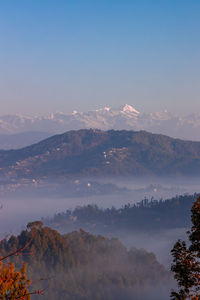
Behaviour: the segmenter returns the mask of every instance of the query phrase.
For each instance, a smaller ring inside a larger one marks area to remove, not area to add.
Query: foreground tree
[[[26,267],[25,263],[21,269],[22,270],[16,271],[13,263],[7,265],[3,265],[2,261],[0,264],[0,299],[3,300],[12,300],[19,299],[30,300],[30,294],[28,290],[28,287],[31,283],[31,281],[27,279],[26,274]]]
[[[27,279],[26,270],[27,264],[23,262],[23,265],[21,269],[17,271],[15,267],[14,263],[9,263],[5,264],[4,261],[17,255],[24,254],[23,251],[27,249],[30,245],[35,235],[32,235],[29,241],[26,242],[24,246],[0,258],[0,300],[15,300],[19,299],[26,300],[30,300],[32,295],[39,295],[43,293],[43,290],[35,290],[30,292],[29,289],[32,283],[31,280]],[[33,222],[28,224],[30,228],[35,225],[40,227],[42,222]],[[0,243],[6,242],[6,238]]]
[[[179,289],[178,293],[177,291],[172,291],[171,295],[171,299],[176,300],[186,300],[184,299],[199,300],[200,298],[200,197],[198,197],[194,203],[191,210],[191,220],[193,225],[191,229],[188,233],[189,239],[189,245],[188,247],[185,241],[178,240],[174,246],[171,252],[173,257],[173,263],[171,269],[174,273],[174,277],[177,281]]]

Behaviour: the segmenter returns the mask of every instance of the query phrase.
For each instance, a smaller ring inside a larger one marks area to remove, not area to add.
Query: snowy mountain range
[[[59,112],[48,116],[39,116],[5,115],[0,117],[0,135],[4,134],[17,134],[26,132],[30,132],[30,136],[34,132],[39,132],[46,133],[47,137],[51,134],[63,133],[69,130],[73,130],[91,128],[97,128],[103,130],[115,129],[140,130],[145,130],[154,133],[164,134],[172,137],[190,140],[200,141],[200,113],[195,113],[182,117],[169,112],[165,110],[160,112],[146,113],[140,113],[132,106],[127,104],[117,110],[109,107],[105,107],[94,111],[84,112],[73,111],[71,114],[67,114]],[[37,141],[36,134],[34,134],[34,142]],[[38,140],[42,139],[39,135]],[[31,138],[29,138],[29,143],[31,142]],[[4,148],[9,148],[5,146]]]

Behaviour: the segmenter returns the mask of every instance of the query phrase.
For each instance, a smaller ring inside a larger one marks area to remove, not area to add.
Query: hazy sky
[[[75,109],[82,111],[92,110],[104,106],[112,106],[117,107],[125,103],[132,104],[138,111],[145,112],[166,109],[181,114],[189,112],[200,112],[200,0],[194,0],[62,0],[0,0],[0,114],[12,113],[41,114],[46,114],[57,111],[70,112]]]

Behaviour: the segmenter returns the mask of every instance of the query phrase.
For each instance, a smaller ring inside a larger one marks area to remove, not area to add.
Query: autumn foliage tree
[[[20,267],[24,261],[28,263],[28,274],[33,281],[29,289],[31,293],[34,282],[40,290],[44,291],[43,300],[68,299],[72,300],[83,299],[91,300],[107,299],[112,300],[127,299],[146,299],[139,296],[144,295],[154,285],[162,289],[163,285],[168,284],[169,274],[162,265],[157,262],[155,255],[144,250],[139,250],[134,248],[128,249],[117,239],[110,239],[99,235],[95,236],[82,230],[69,233],[63,235],[47,226],[42,226],[42,222],[30,222],[25,229],[17,236],[12,236],[4,243],[0,247],[0,252],[3,257],[21,247],[22,247],[34,236],[30,246],[17,257],[10,257],[17,267]]]
[[[171,299],[176,300],[186,300],[184,299],[199,300],[200,298],[200,197],[198,197],[194,203],[191,210],[191,217],[192,225],[191,229],[188,233],[189,239],[189,245],[188,247],[185,241],[178,240],[174,246],[171,252],[173,257],[173,263],[171,269],[174,273],[174,277],[177,281],[179,289],[178,293],[177,291],[172,291],[171,295]]]
[[[25,263],[21,269],[22,270],[16,271],[13,263],[8,264],[4,265],[3,262],[0,262],[0,299],[3,300],[12,300],[19,299],[30,300],[30,294],[28,290],[29,285],[30,287],[31,281],[27,279],[26,274],[26,265]]]
[[[3,257],[0,257],[0,300],[15,300],[19,299],[26,300],[30,300],[32,295],[39,294],[37,295],[42,294],[43,290],[39,290],[29,291],[29,287],[30,287],[32,283],[31,280],[27,279],[26,271],[27,267],[27,263],[23,263],[23,264],[20,270],[16,270],[14,263],[10,262],[11,263],[4,263],[5,259],[11,258],[17,255],[23,254],[23,251],[27,249],[27,248],[31,243],[33,239],[33,235],[30,240],[26,242],[24,246],[10,253]],[[41,226],[41,222],[37,221],[28,224],[29,228],[30,228],[35,225],[36,227]],[[7,240],[5,239],[1,241],[2,243]]]

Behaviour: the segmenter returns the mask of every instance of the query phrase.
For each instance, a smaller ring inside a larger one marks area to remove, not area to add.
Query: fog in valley
[[[0,231],[2,236],[9,232],[16,233],[26,226],[28,222],[40,219],[44,217],[51,217],[56,213],[63,212],[69,209],[73,209],[78,206],[82,206],[90,204],[95,204],[102,208],[108,208],[113,206],[119,208],[129,203],[134,204],[146,198],[150,199],[163,200],[168,199],[177,195],[199,193],[199,179],[189,178],[169,178],[161,179],[155,178],[137,179],[133,178],[119,179],[109,178],[105,179],[74,179],[75,186],[79,186],[79,190],[70,191],[69,197],[66,190],[63,197],[62,189],[63,187],[63,181],[61,185],[57,184],[54,190],[54,195],[50,194],[52,182],[46,185],[46,191],[43,186],[42,195],[33,191],[32,187],[26,189],[26,191],[23,195],[23,190],[19,193],[19,189],[9,194],[1,195],[0,204],[2,205],[0,223]],[[122,232],[119,237],[127,245],[146,249],[155,252],[161,262],[166,264],[170,261],[167,255],[175,240],[184,236],[185,228],[173,229],[165,231],[160,231],[158,226],[158,232],[151,234],[137,231],[133,233]],[[98,182],[99,186],[91,192],[93,182]],[[109,183],[113,187],[108,189]],[[104,184],[106,188],[104,191]]]
[[[1,193],[0,203],[2,207],[0,211],[0,228],[1,238],[8,234],[19,234],[21,230],[26,228],[26,223],[48,217],[51,218],[55,214],[64,212],[69,209],[72,210],[79,206],[84,206],[90,204],[95,204],[99,207],[104,209],[113,207],[120,208],[124,206],[128,203],[135,204],[144,199],[154,200],[169,199],[178,195],[199,193],[199,179],[189,178],[167,178],[163,179],[157,178],[149,178],[141,179],[129,178],[123,179],[107,178],[99,179],[95,178],[79,179],[75,178],[68,183],[64,182],[46,182],[42,184],[42,190],[39,183],[36,188],[36,183],[26,186],[20,184],[14,189],[4,189],[4,193]],[[170,251],[177,239],[186,239],[186,232],[189,228],[184,227],[180,228],[160,229],[158,224],[157,230],[120,230],[120,228],[114,232],[105,231],[103,227],[90,233],[97,233],[109,237],[118,237],[129,250],[133,247],[140,249],[142,248],[155,254],[159,262],[165,266],[168,271],[172,262]],[[144,290],[142,296],[134,297],[134,299],[142,300],[148,297],[148,299],[160,299],[158,295],[163,294],[162,299],[169,299],[170,290],[176,283],[172,280],[170,284],[162,287],[153,287],[149,290]],[[131,290],[127,290],[127,294],[124,299],[133,299],[133,295]],[[59,231],[63,234],[72,231],[66,229]],[[116,299],[123,299],[124,295],[117,294]],[[66,192],[68,187],[69,193]]]

